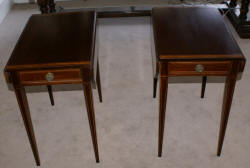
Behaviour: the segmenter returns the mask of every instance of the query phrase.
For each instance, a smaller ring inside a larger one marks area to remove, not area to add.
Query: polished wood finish
[[[229,61],[169,61],[168,64],[168,75],[171,76],[188,76],[192,75],[195,76],[214,75],[219,75],[223,76],[228,74],[231,68],[231,62]],[[195,67],[198,65],[202,65],[204,68],[203,72],[196,72]]]
[[[33,129],[24,88],[26,86],[43,85],[47,85],[48,90],[52,106],[54,103],[51,85],[58,84],[69,84],[82,83],[84,92],[87,110],[96,160],[99,163],[99,158],[96,129],[92,91],[92,87],[91,87],[93,80],[96,80],[94,72],[97,72],[97,80],[100,99],[102,101],[99,65],[93,63],[98,61],[98,56],[95,52],[96,24],[96,13],[92,11],[87,12],[75,12],[55,14],[37,15],[32,15],[24,29],[24,30],[4,70],[6,81],[13,84],[26,129],[30,142],[37,165],[40,165],[40,161]]]
[[[82,82],[81,73],[80,69],[74,68],[75,69],[71,68],[63,69],[59,68],[61,69],[43,70],[32,70],[20,71],[19,74],[22,85],[28,86],[29,85],[45,85],[59,84],[76,83],[80,83]],[[54,79],[51,81],[46,80],[46,74],[49,74],[47,73],[51,73],[54,75]]]
[[[171,7],[167,10],[163,7],[161,8],[153,9],[152,14],[154,30],[155,44],[156,48],[158,52],[157,55],[158,59],[163,60],[200,60],[202,54],[202,59],[210,60],[241,59],[242,54],[237,44],[230,34],[229,36],[229,31],[224,22],[219,12],[216,8],[211,8],[201,7],[197,8],[193,7],[181,8],[171,8]],[[212,27],[207,25],[213,25]]]
[[[44,68],[67,67],[73,67],[85,65],[90,63],[90,60],[94,60],[92,52],[94,47],[95,23],[95,14],[88,12],[71,12],[67,13],[54,14],[38,15],[32,15],[27,23],[23,32],[8,62],[7,71],[16,70],[38,68]],[[87,20],[84,22],[82,21]]]
[[[97,140],[96,128],[95,119],[94,106],[92,92],[91,83],[85,83],[87,84],[83,84],[84,93],[85,97],[85,102],[87,110],[89,123],[90,128],[91,132],[92,141],[94,149],[96,160],[97,164],[99,161],[99,156]]]
[[[162,155],[162,150],[164,134],[165,122],[166,105],[167,99],[168,82],[168,77],[164,76],[161,76],[160,79],[160,93],[159,110],[159,126],[158,131],[159,129],[158,146],[158,156],[161,157]]]
[[[164,60],[173,61],[169,63],[169,75],[175,76],[184,75],[204,76],[204,74],[211,75],[220,75],[222,76],[227,74],[230,67],[230,62],[228,61],[224,63],[222,62],[228,59],[241,59],[242,54],[236,42],[228,33],[229,31],[224,22],[219,12],[216,8],[208,8],[204,7],[196,8],[181,8],[177,9],[169,7],[167,11],[163,8],[152,9],[152,20],[154,28],[154,36],[155,40],[153,42],[156,48],[156,60]],[[154,70],[154,74],[153,97],[156,97],[157,79],[157,71]],[[201,73],[196,73],[194,69],[195,66],[200,63],[205,67],[205,71]],[[206,61],[205,65],[203,62],[198,63],[201,59]],[[177,13],[176,10],[181,11],[181,14]],[[214,60],[220,61],[215,64]],[[212,28],[206,25],[213,25]],[[174,21],[176,20],[181,20],[178,22]],[[157,65],[157,61],[153,64]],[[189,60],[189,63],[185,62]],[[206,62],[211,60],[212,62]],[[168,17],[161,17],[166,16]]]
[[[35,160],[37,165],[40,166],[40,159],[36,142],[35,135],[32,123],[30,112],[26,95],[25,88],[20,84],[20,80],[18,79],[18,75],[14,72],[12,72],[10,78],[11,76],[11,78],[16,96],[20,110],[26,130],[31,147],[32,150],[34,155]]]
[[[231,105],[236,78],[239,72],[243,72],[245,63],[245,59],[240,49],[227,28],[219,12],[215,8],[195,7],[182,8],[170,7],[162,7],[160,8],[154,8],[152,12],[152,17],[155,51],[156,62],[155,64],[159,66],[160,88],[159,115],[159,131],[158,152],[158,156],[162,156],[162,152],[164,129],[166,108],[168,77],[175,76],[202,76],[203,78],[201,96],[203,99],[204,95],[207,76],[226,76],[227,78],[221,121],[217,156],[219,156],[221,152]],[[157,76],[156,70],[154,78]],[[211,27],[206,25],[214,25]]]
[[[227,77],[225,85],[223,103],[222,111],[221,116],[220,128],[218,144],[217,152],[217,156],[220,156],[221,154],[222,148],[226,130],[227,125],[231,107],[233,96],[235,86],[236,82],[237,75],[239,71],[239,61],[234,61],[233,64],[233,66],[230,73]]]
[[[109,18],[124,17],[132,17],[151,16],[151,10],[131,10],[129,11],[104,11],[98,12],[98,18]]]

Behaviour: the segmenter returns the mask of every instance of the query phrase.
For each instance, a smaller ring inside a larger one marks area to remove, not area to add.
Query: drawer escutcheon
[[[47,81],[51,81],[54,80],[54,74],[50,72],[48,72],[45,77],[45,78]]]
[[[200,73],[204,71],[204,66],[201,64],[197,64],[195,67],[195,71],[198,73]]]

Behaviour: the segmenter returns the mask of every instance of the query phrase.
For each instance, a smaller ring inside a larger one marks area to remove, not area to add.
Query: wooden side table
[[[40,161],[29,109],[24,86],[43,85],[47,85],[50,93],[50,97],[53,98],[52,94],[51,85],[58,84],[74,84],[81,83],[83,87],[85,98],[85,102],[87,110],[92,139],[96,160],[96,162],[99,162],[98,146],[97,141],[95,118],[94,109],[94,104],[92,94],[92,88],[93,82],[96,78],[100,101],[102,101],[100,77],[98,59],[95,55],[95,51],[97,47],[95,47],[96,31],[96,13],[91,11],[87,12],[76,12],[55,14],[37,15],[31,16],[6,66],[4,71],[7,81],[13,84],[17,99],[20,109],[31,146],[37,165],[40,165]]]
[[[152,20],[156,55],[154,59],[157,66],[158,64],[160,81],[159,121],[159,130],[158,153],[159,158],[162,154],[162,150],[164,130],[168,82],[168,77],[175,76],[226,76],[226,81],[224,95],[223,109],[221,115],[221,120],[218,144],[217,156],[220,156],[221,152],[227,124],[231,105],[236,81],[237,74],[243,71],[245,62],[245,59],[240,49],[227,28],[220,14],[217,9],[213,8],[193,7],[189,8],[178,7],[160,8],[154,8],[152,12]]]

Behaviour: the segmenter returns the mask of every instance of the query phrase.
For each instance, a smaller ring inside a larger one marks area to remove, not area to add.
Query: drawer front
[[[231,61],[174,61],[168,63],[168,75],[171,76],[185,76],[192,75],[197,76],[208,75],[223,76],[229,74],[231,67]]]
[[[19,78],[22,85],[32,85],[51,84],[62,84],[81,83],[82,81],[80,69],[61,69],[59,70],[43,70],[27,71],[23,71],[19,72]]]

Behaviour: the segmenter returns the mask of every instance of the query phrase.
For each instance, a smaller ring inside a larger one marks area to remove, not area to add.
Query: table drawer
[[[58,84],[77,83],[81,83],[82,81],[80,69],[61,69],[57,70],[53,69],[54,70],[43,70],[27,71],[23,71],[19,72],[19,78],[22,85],[32,85],[51,84]]]
[[[231,66],[231,61],[174,61],[168,63],[168,75],[171,76],[178,76],[195,75],[199,76],[200,75],[214,75],[218,76],[222,75],[226,75],[230,72]]]

